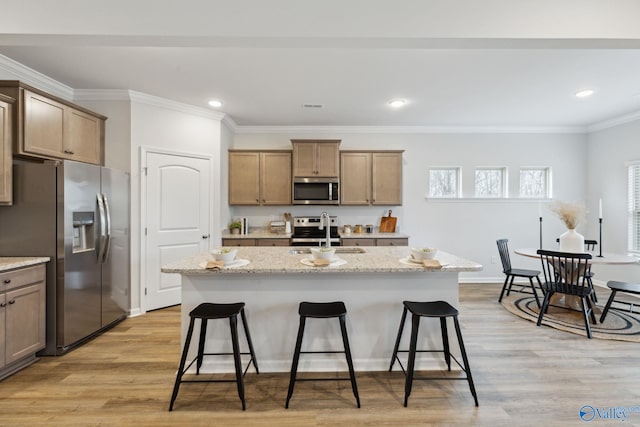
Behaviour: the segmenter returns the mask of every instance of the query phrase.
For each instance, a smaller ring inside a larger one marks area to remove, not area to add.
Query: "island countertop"
[[[336,247],[337,251],[341,249],[364,249],[365,253],[336,253],[337,257],[345,261],[344,264],[325,267],[317,267],[305,265],[302,261],[311,258],[311,254],[299,254],[291,252],[305,248],[297,247],[239,247],[235,260],[247,260],[218,270],[208,270],[202,267],[205,261],[214,258],[207,252],[162,266],[162,273],[178,273],[188,275],[228,274],[253,274],[266,273],[279,274],[286,273],[309,274],[352,273],[402,273],[429,272],[434,270],[426,269],[420,264],[409,262],[410,248],[406,247],[368,247],[364,248],[342,247]],[[480,264],[439,250],[436,257],[443,267],[434,271],[457,272],[479,271],[484,267]]]

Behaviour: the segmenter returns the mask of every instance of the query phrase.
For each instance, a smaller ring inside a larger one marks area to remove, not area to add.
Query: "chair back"
[[[591,254],[585,253],[572,253],[543,250],[539,250],[536,252],[540,255],[545,282],[553,291],[573,295],[584,295],[590,288],[587,278],[592,264],[588,261],[592,258]]]
[[[509,253],[508,246],[508,239],[500,239],[496,241],[501,260],[503,267],[503,271],[506,275],[509,270],[511,270],[511,266]]]
[[[596,247],[598,243],[597,240],[585,239],[584,243],[585,247],[585,250],[590,251],[596,250],[595,249],[595,245]],[[557,237],[556,242],[559,243],[560,241],[559,237],[558,239]]]

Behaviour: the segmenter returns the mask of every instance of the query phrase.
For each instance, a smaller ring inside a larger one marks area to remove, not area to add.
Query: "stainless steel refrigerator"
[[[59,355],[125,318],[129,308],[130,267],[129,204],[129,175],[124,172],[89,164],[70,161],[33,162],[16,159],[13,164],[14,206],[0,207],[0,256],[48,256],[52,259],[47,265],[47,305],[46,348],[39,355]]]

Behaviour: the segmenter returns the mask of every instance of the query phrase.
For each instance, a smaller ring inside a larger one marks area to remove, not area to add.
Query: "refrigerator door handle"
[[[102,194],[103,201],[105,214],[106,223],[105,236],[106,238],[105,243],[105,247],[103,253],[103,257],[101,260],[102,263],[106,262],[107,259],[110,253],[111,239],[111,218],[109,204],[106,195]]]
[[[106,243],[107,237],[106,232],[107,228],[104,201],[101,193],[96,194],[97,201],[99,220],[99,229],[97,257],[98,262],[102,263],[103,262],[107,241]]]

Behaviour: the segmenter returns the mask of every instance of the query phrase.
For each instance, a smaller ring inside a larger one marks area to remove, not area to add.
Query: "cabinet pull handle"
[[[5,303],[0,303],[0,307],[2,308],[6,307],[7,304]]]
[[[11,283],[11,279],[6,279],[2,282],[5,284],[7,284]]]
[[[71,155],[75,154],[73,151],[69,150],[64,150],[65,155],[66,154],[70,154]]]
[[[15,300],[10,300],[12,301],[9,301],[10,306],[11,305],[15,303]]]

